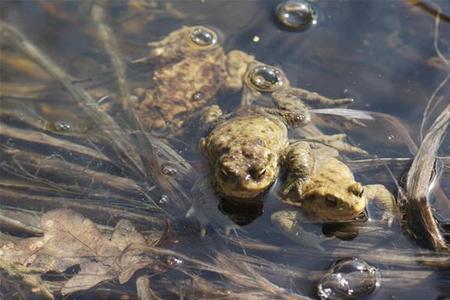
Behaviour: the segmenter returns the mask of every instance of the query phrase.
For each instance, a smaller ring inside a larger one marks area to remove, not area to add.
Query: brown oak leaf
[[[17,264],[39,270],[44,273],[49,271],[62,272],[68,268],[79,265],[80,270],[77,274],[68,280],[61,291],[63,295],[90,288],[104,281],[117,278],[120,283],[126,283],[138,270],[148,267],[154,262],[154,258],[146,253],[148,246],[143,235],[136,230],[129,220],[119,220],[112,235],[101,232],[92,221],[69,209],[56,209],[48,212],[41,217],[41,227],[44,233],[42,237],[25,238],[18,241],[9,243],[0,248],[0,257],[11,263]]]

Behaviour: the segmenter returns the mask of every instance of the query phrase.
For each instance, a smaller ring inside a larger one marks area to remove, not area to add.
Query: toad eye
[[[333,208],[337,206],[338,202],[338,200],[335,196],[327,195],[325,198],[325,202],[329,207],[333,207]]]
[[[359,183],[357,182],[350,185],[349,190],[352,193],[356,196],[361,197],[362,197],[364,191],[363,186]]]

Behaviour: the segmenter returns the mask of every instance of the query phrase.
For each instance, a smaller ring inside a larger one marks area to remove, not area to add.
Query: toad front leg
[[[310,122],[311,118],[308,108],[304,104],[301,100],[294,96],[286,94],[282,90],[272,93],[272,97],[273,101],[277,108],[264,108],[265,111],[271,114],[278,116],[288,125],[294,127],[301,127],[306,125]]]
[[[298,88],[287,87],[277,90],[272,93],[272,100],[279,110],[277,111],[269,109],[271,113],[280,115],[285,120],[287,124],[293,127],[301,127],[307,125],[311,119],[310,113],[308,108],[303,101],[316,101],[324,105],[331,106],[336,106],[348,104],[353,102],[353,99],[348,98],[336,99],[331,99],[323,96],[317,93]]]
[[[298,142],[291,143],[288,149],[285,159],[285,164],[287,167],[287,179],[282,189],[282,193],[283,200],[290,202],[295,202],[302,198],[302,191],[304,183],[308,180],[314,167],[314,157],[312,149],[307,142],[297,141]],[[300,205],[300,202],[295,204]]]
[[[283,101],[286,99],[292,99],[291,102],[295,102],[292,100],[301,101],[318,102],[323,105],[328,106],[337,106],[349,104],[353,102],[353,99],[349,98],[333,99],[323,96],[315,92],[312,92],[304,89],[298,88],[290,87],[276,91],[272,94],[273,99],[278,102]]]
[[[364,185],[364,192],[365,196],[368,201],[378,201],[383,206],[382,209],[383,209],[382,220],[387,221],[388,225],[391,225],[396,214],[395,197],[384,185],[380,184],[374,184],[370,185]]]

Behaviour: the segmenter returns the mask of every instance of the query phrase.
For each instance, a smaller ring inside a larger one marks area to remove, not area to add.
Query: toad
[[[135,110],[144,126],[150,129],[157,129],[168,128],[174,131],[180,128],[193,112],[209,104],[220,90],[227,90],[236,91],[242,89],[242,77],[247,68],[247,64],[254,60],[253,56],[247,54],[241,51],[235,50],[225,53],[219,42],[219,35],[215,30],[202,26],[185,27],[171,33],[160,41],[149,43],[150,51],[149,55],[141,59],[135,61],[135,63],[151,62],[156,65],[153,75],[154,86],[150,89],[139,89],[134,106]]]
[[[369,201],[376,199],[384,205],[385,211],[382,218],[392,221],[394,208],[394,196],[381,184],[363,185],[355,180],[349,167],[332,155],[330,151],[324,151],[325,148],[313,150],[308,142],[296,142],[295,152],[289,152],[287,159],[288,163],[299,166],[296,171],[288,174],[284,188],[281,193],[283,201],[289,205],[302,208],[304,212],[315,217],[321,221],[337,223],[351,221],[357,218],[366,208]],[[303,220],[301,212],[295,208],[276,212],[271,217],[272,223],[290,238],[298,240],[301,230],[300,224]]]

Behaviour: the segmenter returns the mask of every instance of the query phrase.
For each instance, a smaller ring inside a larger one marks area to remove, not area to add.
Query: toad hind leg
[[[351,153],[366,154],[367,154],[367,151],[359,147],[355,146],[352,145],[345,141],[346,137],[346,134],[336,134],[332,135],[317,135],[312,138],[307,138],[303,140],[308,141],[312,143],[320,143],[327,146],[331,147],[339,151]]]
[[[319,94],[315,92],[311,92],[307,90],[299,88],[288,88],[277,91],[272,94],[272,96],[277,102],[277,99],[294,99],[313,102],[314,101],[318,102],[326,106],[337,106],[349,104],[353,102],[353,99],[349,98],[334,99],[328,98]]]
[[[314,159],[312,150],[307,142],[298,141],[291,144],[288,149],[285,162],[288,168],[287,178],[282,190],[282,194],[283,200],[290,202],[293,200],[298,201],[301,199],[302,189],[304,184],[309,177],[314,167]],[[301,203],[292,203],[294,204],[301,205]]]
[[[203,131],[208,131],[212,128],[221,120],[225,117],[221,109],[218,105],[212,105],[207,107],[206,107],[201,114],[199,122],[200,124],[200,129]]]
[[[304,246],[311,247],[319,250],[324,252],[324,249],[321,244],[323,242],[327,240],[322,237],[315,234],[307,231],[303,228],[301,224],[302,216],[301,212],[296,210],[284,210],[276,212],[271,215],[271,223],[287,237],[291,240]]]
[[[308,108],[306,106],[297,96],[290,93],[283,89],[272,93],[272,99],[277,108],[275,109],[265,108],[266,112],[280,116],[285,122],[287,124],[293,127],[298,127],[306,125],[310,122],[311,118]]]

